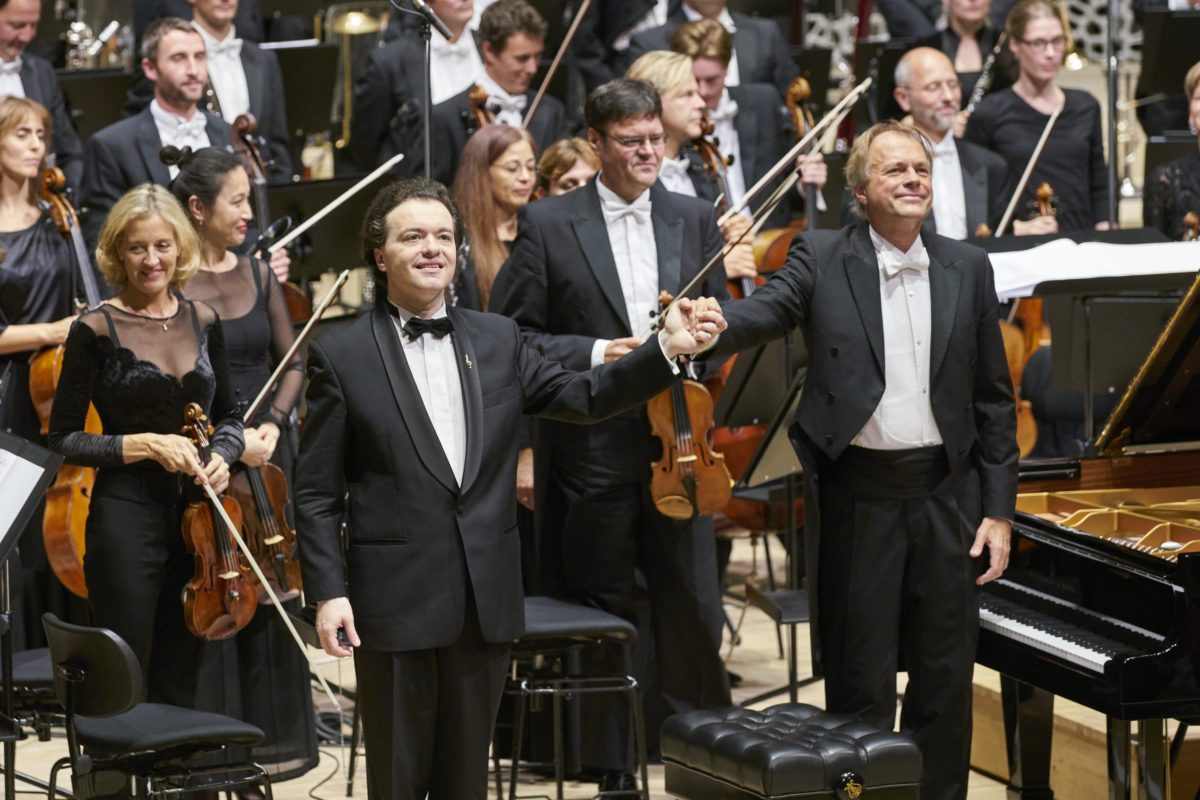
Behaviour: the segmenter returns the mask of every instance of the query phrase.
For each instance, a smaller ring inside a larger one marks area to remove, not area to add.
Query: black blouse
[[[220,321],[210,307],[181,299],[176,314],[164,320],[133,314],[106,303],[85,314],[73,324],[66,343],[62,369],[50,421],[49,444],[71,463],[99,467],[126,467],[122,454],[122,435],[140,433],[178,434],[184,422],[184,410],[189,401],[201,404],[215,428],[211,440],[212,449],[232,465],[240,456],[245,444],[230,382]],[[96,406],[104,431],[101,435],[83,431],[89,402]],[[127,466],[162,470],[156,462],[146,460]]]
[[[1187,155],[1156,167],[1146,184],[1143,211],[1144,226],[1157,228],[1164,232],[1168,238],[1177,241],[1182,239],[1185,227],[1182,219],[1189,211],[1200,215],[1200,149]]]

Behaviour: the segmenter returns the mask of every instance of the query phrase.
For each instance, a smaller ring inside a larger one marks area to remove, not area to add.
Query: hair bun
[[[159,158],[160,162],[167,166],[178,166],[182,168],[188,164],[194,156],[194,152],[190,146],[186,146],[182,148],[178,148],[172,145],[166,145],[159,150]]]

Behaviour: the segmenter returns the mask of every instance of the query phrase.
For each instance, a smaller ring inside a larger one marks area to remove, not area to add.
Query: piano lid
[[[1200,275],[1199,273],[1096,439],[1096,451],[1110,456],[1175,449],[1200,449]]]

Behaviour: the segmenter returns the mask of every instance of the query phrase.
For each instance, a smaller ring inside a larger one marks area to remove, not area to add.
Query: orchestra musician
[[[137,186],[117,201],[104,223],[96,253],[98,267],[117,295],[79,318],[70,329],[51,417],[49,443],[71,463],[98,467],[86,527],[84,569],[93,624],[113,630],[130,645],[146,676],[147,700],[193,707],[202,641],[185,626],[181,594],[194,569],[180,529],[184,508],[203,482],[222,492],[243,449],[242,428],[229,375],[220,320],[210,306],[184,299],[180,292],[200,266],[200,243],[183,210],[166,188],[148,183]],[[193,441],[179,434],[188,402],[200,403],[214,426],[211,460],[203,465]],[[102,435],[83,431],[89,402],[95,405],[103,425]]]
[[[137,114],[114,123],[93,134],[87,141],[80,203],[90,211],[83,229],[90,245],[94,242],[110,208],[127,190],[149,181],[164,186],[178,173],[178,167],[168,167],[159,160],[159,152],[163,146],[190,147],[196,150],[210,146],[228,146],[232,144],[231,128],[224,120],[199,107],[208,80],[204,40],[191,23],[177,17],[163,17],[150,24],[142,41],[142,68],[154,87],[154,98],[146,108]]]
[[[388,26],[389,39],[385,45],[371,51],[361,74],[356,77],[354,92],[353,125],[350,148],[356,162],[361,169],[369,170],[404,150],[411,128],[420,126],[425,69],[423,40],[417,28],[395,19]],[[430,38],[430,58],[431,100],[435,106],[469,89],[482,77],[483,67],[478,45],[469,25],[474,15],[474,0],[431,0],[428,4],[454,35],[450,41],[435,33]]]
[[[930,206],[932,157],[927,141],[913,128],[887,120],[856,138],[847,165],[847,180],[865,219],[841,230],[803,233],[793,241],[784,268],[749,297],[726,305],[729,326],[712,352],[717,357],[804,329],[810,357],[805,387],[790,432],[806,473],[806,552],[817,606],[815,615],[829,711],[854,714],[878,728],[889,730],[895,723],[897,658],[901,653],[909,676],[899,726],[915,736],[925,763],[920,795],[924,800],[966,798],[972,724],[972,674],[978,626],[978,585],[998,577],[1006,567],[1017,482],[1014,399],[998,324],[992,269],[984,251],[922,230]]]
[[[960,83],[962,99],[959,105],[964,108],[973,91],[985,64],[998,42],[1000,31],[990,23],[989,15],[993,0],[943,0],[947,27],[918,38],[912,46],[933,48],[945,54],[951,61]],[[1008,87],[1013,81],[1000,61],[1004,54],[1003,48],[991,70],[990,92]],[[955,136],[961,136],[965,125],[965,114],[955,132]]]
[[[447,190],[419,177],[389,185],[373,200],[365,220],[363,254],[387,292],[371,312],[313,342],[309,352],[306,424],[298,459],[296,507],[306,594],[318,602],[317,628],[327,654],[354,657],[365,742],[369,796],[376,799],[433,797],[482,800],[487,796],[489,744],[509,660],[510,642],[523,632],[523,603],[515,512],[516,433],[522,412],[581,422],[618,412],[671,385],[673,358],[693,351],[724,327],[719,312],[689,313],[689,325],[673,313],[661,335],[617,362],[594,371],[572,372],[524,343],[514,321],[445,304],[445,291],[453,278],[462,223]],[[345,577],[338,529],[348,508],[350,519]]]
[[[294,341],[292,322],[278,281],[267,262],[231,251],[243,243],[251,216],[249,179],[239,158],[225,149],[210,147],[195,152],[164,147],[164,160],[181,168],[169,189],[186,212],[200,240],[200,268],[186,286],[185,298],[211,307],[221,319],[232,391],[239,409],[251,403]],[[253,761],[273,767],[272,775],[296,776],[317,764],[316,738],[309,694],[308,664],[274,613],[257,613],[233,639],[205,643],[197,702],[199,708],[224,713],[259,726],[267,737],[251,751]],[[292,476],[292,413],[299,399],[303,380],[301,356],[296,353],[260,412],[244,428],[245,447],[239,464],[254,468],[271,462]]]
[[[38,349],[63,343],[75,316],[75,300],[80,282],[70,246],[57,231],[53,220],[36,206],[41,199],[40,181],[45,165],[52,122],[49,112],[31,99],[10,96],[0,99],[0,253],[0,377],[0,429],[34,442],[44,443],[40,421],[30,396],[30,356]],[[67,607],[61,585],[51,573],[42,539],[42,510],[35,512],[20,537],[21,568],[15,571],[21,584],[16,593],[20,613],[15,615],[15,642],[21,648],[43,646],[41,613],[49,609],[57,613]]]
[[[26,50],[27,45],[36,37],[41,14],[41,0],[0,0],[0,95],[25,97],[37,102],[48,110],[53,120],[53,129],[48,151],[54,154],[54,165],[64,171],[69,187],[79,187],[83,168],[83,148],[67,110],[54,68],[48,60]]]
[[[139,49],[144,39],[145,33],[154,20],[172,16],[187,19],[191,14],[189,7],[193,0],[132,0],[134,47]],[[257,43],[264,41],[263,17],[260,11],[258,0],[239,0],[233,22],[237,36],[245,41]]]
[[[621,362],[643,342],[661,290],[677,293],[722,247],[711,204],[668,191],[656,178],[667,145],[660,94],[646,81],[617,79],[593,91],[586,105],[589,143],[601,162],[600,174],[579,189],[530,204],[521,209],[513,252],[494,283],[490,309],[517,320],[525,342],[571,369],[582,369],[612,361]],[[659,714],[731,704],[727,676],[719,653],[722,619],[712,519],[676,520],[660,514],[649,496],[650,464],[657,450],[643,406],[591,428],[559,421],[539,423],[538,475],[547,474],[545,491],[538,490],[539,531],[561,531],[561,547],[548,546],[543,562],[562,561],[565,595],[597,606],[640,625],[633,672],[646,691],[647,730],[656,730]],[[603,770],[602,790],[632,790],[627,702],[595,697],[584,742],[584,765]],[[603,646],[584,653],[584,673],[600,675],[627,674],[623,652]],[[704,283],[701,294],[725,297],[725,273],[719,267]],[[645,576],[645,592],[637,588],[635,569]]]
[[[600,170],[600,161],[585,139],[573,137],[559,140],[545,150],[538,162],[538,176],[537,197],[542,198],[564,194],[585,184]]]
[[[478,34],[484,65],[483,73],[476,84],[487,93],[486,111],[493,122],[522,127],[526,110],[533,101],[537,89],[530,86],[539,65],[548,23],[526,0],[498,0],[485,10],[481,16]],[[470,87],[434,107],[431,125],[433,178],[447,185],[451,184],[458,167],[458,160],[471,131],[477,126],[471,112]],[[557,98],[544,95],[527,127],[540,150],[561,137],[565,129],[563,103]],[[423,168],[423,141],[420,125],[413,125],[407,157],[398,167],[405,174],[419,174]]]
[[[1144,226],[1161,229],[1170,239],[1178,241],[1183,237],[1185,230],[1184,217],[1189,211],[1200,215],[1200,149],[1153,169],[1146,184],[1143,212]],[[1188,70],[1184,82],[1185,95],[1188,99],[1188,121],[1192,132],[1200,131],[1200,61]]]
[[[1099,103],[1085,91],[1060,88],[1054,81],[1062,65],[1067,40],[1060,15],[1051,0],[1021,0],[1012,9],[1007,22],[1008,46],[1019,64],[1019,75],[1012,87],[986,95],[976,107],[967,124],[965,138],[1001,155],[1008,163],[1008,188],[1005,201],[1016,186],[1054,110],[1062,111],[1024,189],[1017,213],[1036,207],[1035,188],[1045,181],[1054,187],[1058,199],[1057,222],[1059,230],[1108,229],[1107,184]]]

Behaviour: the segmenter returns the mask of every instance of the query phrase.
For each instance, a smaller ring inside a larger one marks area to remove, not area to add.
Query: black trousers
[[[825,668],[827,709],[852,714],[886,731],[894,728],[898,656],[909,676],[899,727],[914,734],[924,757],[923,800],[966,798],[972,726],[971,709],[973,668],[978,630],[978,563],[968,555],[980,520],[971,489],[972,474],[958,481],[949,480],[941,447],[911,451],[870,451],[852,447],[836,462],[825,462],[820,468],[819,628]]]
[[[146,696],[149,701],[194,707],[201,641],[187,631],[181,598],[182,587],[192,578],[193,564],[180,531],[184,504],[180,480],[176,475],[149,469],[131,468],[99,471],[87,520],[84,570],[94,625],[114,630],[131,646],[146,676]]]
[[[719,653],[723,620],[717,576],[715,539],[711,518],[680,522],[661,515],[654,506],[646,482],[599,486],[593,480],[552,468],[551,502],[559,504],[566,595],[632,621],[639,629],[639,640],[633,656],[633,673],[642,685],[650,750],[656,749],[657,731],[666,716],[688,710],[731,705],[727,674]],[[585,697],[581,703],[584,766],[602,770],[631,770],[634,765],[627,699],[614,694]],[[580,657],[585,675],[606,676],[628,674],[624,648],[604,646],[586,650]]]
[[[446,648],[384,653],[364,646],[355,650],[355,665],[366,754],[368,797],[372,800],[474,800],[487,800],[489,746],[508,666],[511,643],[489,643],[484,641],[473,600],[460,639]]]

